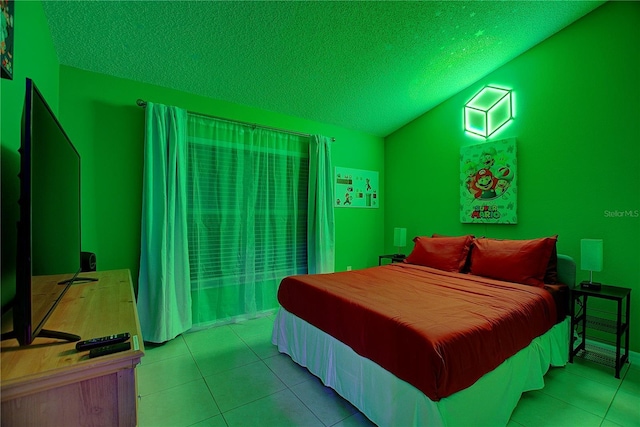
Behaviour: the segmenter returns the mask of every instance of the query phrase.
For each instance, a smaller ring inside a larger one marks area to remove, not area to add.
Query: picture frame
[[[334,179],[336,199],[333,205],[338,208],[379,208],[379,175],[377,171],[362,170],[358,169],[339,167],[335,167],[335,174]]]
[[[462,147],[460,151],[460,174],[459,178],[460,192],[460,223],[507,224],[517,224],[517,216],[518,180],[516,138],[510,138],[502,140]]]
[[[0,73],[2,78],[13,79],[14,61],[14,0],[0,0]]]

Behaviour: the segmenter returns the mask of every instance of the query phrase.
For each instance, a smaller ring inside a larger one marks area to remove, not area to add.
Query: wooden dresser
[[[36,338],[30,346],[20,347],[15,339],[3,341],[1,349],[1,422],[3,426],[135,426],[137,422],[137,394],[135,368],[144,354],[144,349],[129,269],[111,271],[84,273],[80,276],[98,278],[98,282],[78,283],[71,286],[45,324],[45,328],[80,335],[84,340],[128,331],[131,335],[132,350],[90,359],[87,351],[77,352],[74,343],[45,338]],[[3,325],[2,331],[10,330],[10,326]]]

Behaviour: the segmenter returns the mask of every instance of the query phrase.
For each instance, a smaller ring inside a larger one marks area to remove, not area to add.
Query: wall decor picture
[[[14,0],[0,0],[0,60],[1,78],[13,79],[13,55],[14,21]]]
[[[348,207],[379,208],[379,202],[378,172],[347,168],[335,167],[335,192],[336,196],[335,207]]]
[[[502,140],[463,147],[460,151],[460,219],[462,223],[511,224],[517,224],[517,163],[516,138],[510,138]]]

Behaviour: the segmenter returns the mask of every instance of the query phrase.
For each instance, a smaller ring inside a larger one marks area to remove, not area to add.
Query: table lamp
[[[403,257],[405,256],[400,252],[400,248],[406,246],[406,228],[394,228],[394,244],[398,249],[398,251],[396,255]]]
[[[581,287],[587,289],[593,289],[597,290],[601,289],[601,284],[597,282],[593,282],[593,271],[602,272],[603,262],[603,239],[581,239],[581,269],[584,270],[590,271],[590,277],[589,281],[581,281]]]

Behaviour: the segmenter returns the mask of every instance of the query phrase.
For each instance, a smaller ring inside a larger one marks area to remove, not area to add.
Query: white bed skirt
[[[432,401],[418,389],[395,376],[370,360],[355,353],[351,348],[298,317],[280,308],[275,321],[271,343],[277,346],[279,351],[287,354],[298,364],[305,367],[356,407],[372,421],[379,426],[498,426],[507,424],[523,392],[544,388],[544,375],[551,366],[563,366],[568,362],[569,344],[569,318],[557,324],[548,332],[532,341],[530,345],[505,361],[493,371],[483,376],[473,385],[437,402]]]

